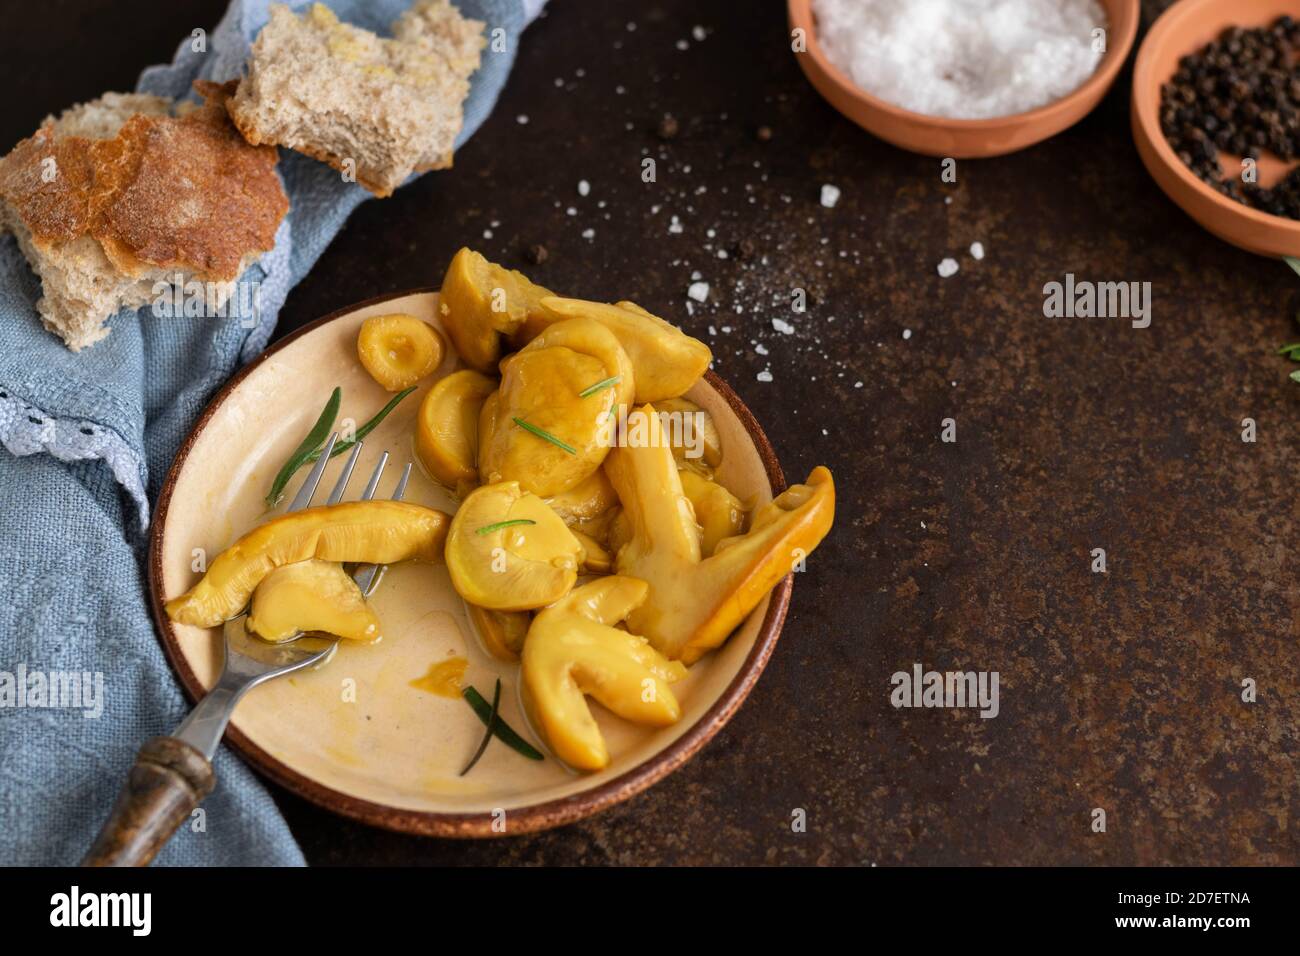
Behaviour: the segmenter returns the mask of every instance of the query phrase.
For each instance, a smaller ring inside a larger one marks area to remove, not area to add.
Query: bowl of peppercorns
[[[1168,196],[1209,232],[1247,251],[1267,256],[1300,256],[1300,0],[1180,0],[1153,24],[1139,50],[1133,78],[1132,125],[1138,151],[1149,172]]]

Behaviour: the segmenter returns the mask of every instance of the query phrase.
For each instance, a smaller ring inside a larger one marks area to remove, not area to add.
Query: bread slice
[[[36,305],[46,327],[60,335],[74,352],[107,336],[106,320],[121,309],[136,309],[158,298],[157,282],[204,282],[205,309],[220,309],[244,269],[274,245],[275,232],[289,205],[275,170],[276,150],[247,144],[227,118],[226,105],[235,85],[195,84],[206,104],[172,116],[170,101],[152,96],[110,93],[51,118],[0,161],[0,228],[14,232],[22,251],[42,282],[43,295]]]
[[[230,105],[232,119],[251,144],[271,143],[308,154],[351,176],[377,196],[387,196],[413,172],[451,166],[454,142],[463,122],[463,103],[469,91],[469,76],[480,66],[484,22],[465,18],[446,0],[421,0],[393,24],[395,39],[384,39],[364,29],[341,23],[329,8],[317,3],[299,17],[281,3],[271,7],[270,20],[254,42],[248,71]]]

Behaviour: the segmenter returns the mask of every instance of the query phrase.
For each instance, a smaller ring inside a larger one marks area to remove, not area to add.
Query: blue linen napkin
[[[303,277],[367,192],[321,163],[282,149],[279,169],[292,205],[272,250],[240,280],[259,291],[257,312],[226,319],[116,315],[108,337],[75,355],[41,325],[35,307],[41,288],[10,235],[0,239],[0,444],[0,558],[0,865],[73,865],[89,846],[123,782],[138,748],[148,737],[172,731],[188,708],[159,648],[146,606],[143,560],[149,507],[187,430],[220,384],[266,346],[287,293]],[[302,865],[302,855],[268,793],[247,768],[223,748],[215,759],[218,787],[205,803],[202,825],[184,826],[157,858],[162,865]],[[181,98],[196,77],[224,81],[241,75],[251,41],[268,19],[269,0],[233,0],[222,22],[198,44],[186,37],[172,64],[145,69],[137,91]],[[458,147],[486,120],[511,69],[520,34],[545,0],[453,0],[463,13],[486,22],[490,41],[496,28],[504,49],[486,49],[467,101]],[[327,0],[340,19],[383,34],[410,0]],[[85,675],[82,707],[52,707],[36,690],[49,676],[72,672]]]

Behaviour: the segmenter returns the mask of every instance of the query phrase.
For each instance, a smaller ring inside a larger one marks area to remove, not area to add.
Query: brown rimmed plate
[[[465,702],[412,686],[436,663],[457,655],[469,659],[467,680],[490,697],[493,678],[503,679],[502,715],[533,741],[517,695],[517,669],[494,661],[483,649],[442,566],[406,564],[390,569],[375,596],[385,636],[378,645],[343,644],[330,663],[314,671],[281,679],[253,690],[239,705],[225,739],[249,763],[280,785],[329,810],[376,826],[420,835],[476,837],[532,832],[573,822],[627,799],[679,768],[708,742],[739,708],[762,672],[782,629],[793,581],[787,576],[718,651],[706,656],[676,688],[684,715],[671,729],[636,728],[592,705],[614,754],[610,766],[597,774],[574,774],[551,757],[534,764],[495,741],[469,776],[456,776],[483,730]],[[410,313],[438,327],[436,291],[416,289],[368,301],[324,317],[274,344],[219,391],[183,444],[166,478],[154,514],[149,553],[151,605],[162,648],[191,700],[199,698],[217,677],[221,631],[174,625],[163,612],[163,600],[184,591],[199,576],[196,569],[267,515],[262,499],[276,470],[310,427],[335,384],[344,389],[339,425],[364,422],[390,398],[362,369],[354,352],[357,330],[366,317],[393,312]],[[711,413],[721,432],[725,459],[718,477],[751,505],[763,504],[786,487],[774,452],[751,413],[721,379],[710,373],[687,395]],[[411,437],[423,391],[458,366],[452,356],[367,439],[356,474],[366,475],[384,448],[395,459],[379,493],[389,493],[403,463],[414,460]],[[420,471],[417,464],[407,499],[452,512],[456,504]],[[325,473],[326,489],[343,462],[339,457]]]

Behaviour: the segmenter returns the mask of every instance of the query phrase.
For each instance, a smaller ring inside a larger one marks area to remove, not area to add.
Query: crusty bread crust
[[[53,117],[0,161],[0,226],[14,232],[26,257],[42,280],[44,295],[38,305],[43,321],[76,351],[108,334],[102,325],[114,312],[147,304],[154,281],[178,274],[204,282],[230,283],[261,253],[273,248],[276,230],[288,209],[288,200],[276,172],[276,149],[249,145],[228,120],[225,103],[236,86],[200,82],[195,85],[207,102],[181,116],[173,116],[134,94],[113,94]]]
[[[95,143],[91,149],[97,184],[91,199],[92,230],[117,268],[128,275],[138,275],[152,267],[188,269],[206,281],[228,281],[238,278],[241,263],[250,250],[265,251],[273,247],[276,229],[288,210],[288,201],[275,170],[277,156],[275,148],[250,146],[228,120],[225,104],[237,84],[220,85],[201,81],[195,84],[206,105],[179,118],[131,117],[113,140]]]

